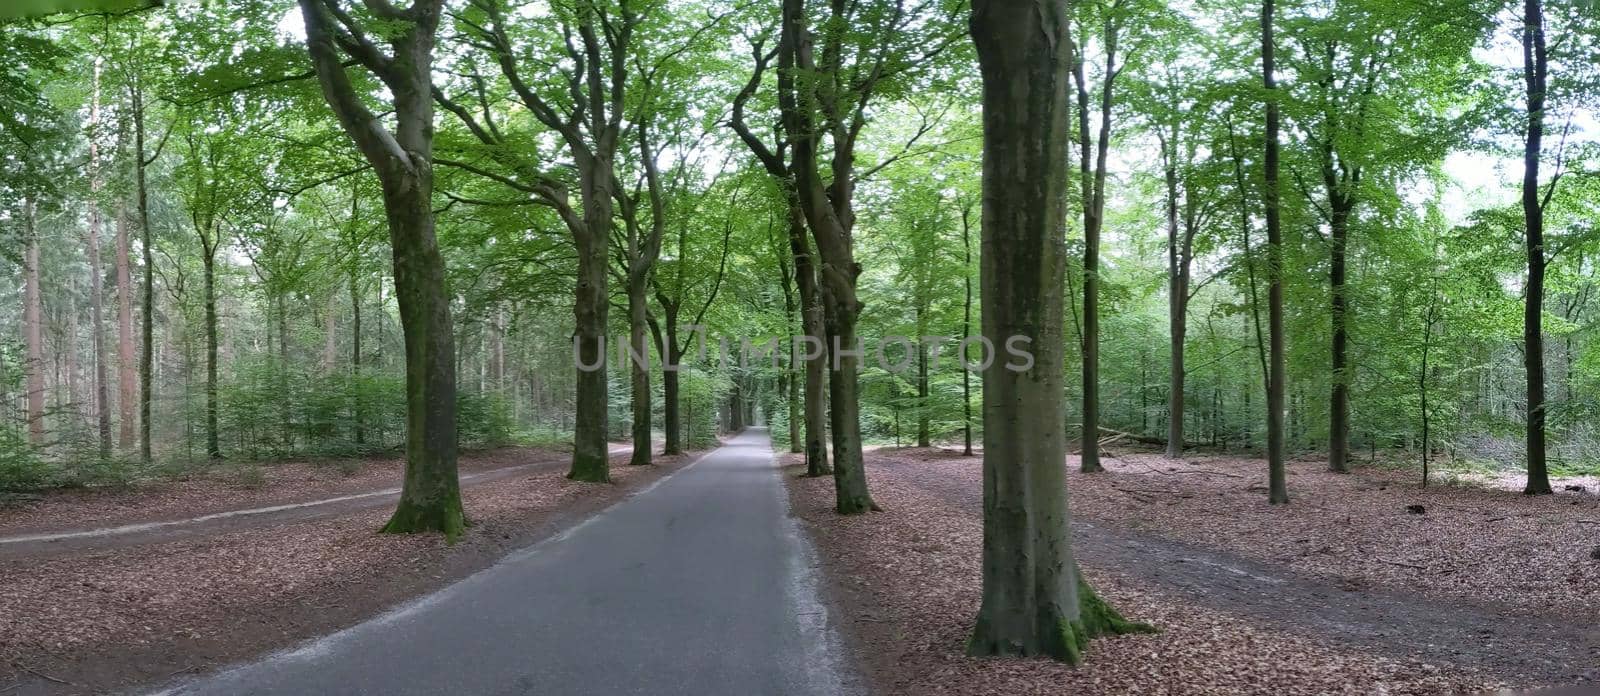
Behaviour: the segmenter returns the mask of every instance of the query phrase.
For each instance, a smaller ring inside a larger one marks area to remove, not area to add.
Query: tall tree
[[[45,445],[45,370],[43,328],[43,307],[40,264],[41,258],[36,216],[36,202],[30,197],[23,202],[24,262],[23,266],[24,284],[23,328],[26,353],[26,398],[27,420],[30,440],[36,448]]]
[[[1265,99],[1265,132],[1263,205],[1267,238],[1269,337],[1269,365],[1266,397],[1269,498],[1270,504],[1287,504],[1289,500],[1286,486],[1284,421],[1286,372],[1283,295],[1284,279],[1279,180],[1280,118],[1275,69],[1274,42],[1275,0],[1263,0],[1260,17],[1262,77]]]
[[[1025,337],[1033,360],[1020,364],[995,359],[984,373],[984,522],[982,602],[968,650],[973,655],[1043,655],[1077,664],[1089,638],[1139,630],[1096,596],[1079,571],[1071,549],[1065,483],[1063,296],[1066,253],[1064,222],[1066,216],[1068,125],[1069,14],[1066,2],[1039,3],[1020,0],[974,0],[970,25],[983,79],[983,140],[984,144],[981,281],[983,335],[996,346],[1009,345],[1015,336]]]
[[[383,531],[398,533],[440,531],[451,539],[463,532],[466,522],[460,497],[457,458],[455,343],[444,266],[437,243],[433,207],[433,99],[432,72],[435,38],[444,0],[416,0],[403,10],[383,0],[365,0],[364,5],[372,20],[364,21],[351,14],[340,0],[299,0],[309,52],[324,95],[340,124],[374,170],[381,184],[392,249],[395,284],[406,351],[407,421],[406,472],[399,505]],[[395,125],[391,132],[364,102],[344,63],[352,61],[385,86],[390,95]],[[377,41],[389,44],[386,54]]]
[[[87,200],[89,223],[86,233],[86,249],[90,267],[90,288],[93,384],[99,450],[102,458],[109,458],[112,452],[111,419],[105,344],[103,277],[100,240],[103,222],[98,199],[103,185],[99,163],[99,129],[101,117],[101,64],[98,57],[93,61],[90,116],[87,126],[89,145],[90,194]]]
[[[1527,282],[1524,291],[1523,354],[1526,373],[1526,437],[1527,477],[1524,493],[1530,495],[1552,494],[1546,462],[1546,414],[1542,307],[1544,298],[1544,280],[1547,267],[1544,233],[1544,208],[1549,199],[1548,193],[1541,198],[1540,176],[1548,82],[1548,51],[1542,0],[1523,0],[1521,39],[1526,108],[1521,199],[1525,231],[1524,239],[1527,258]]]
[[[1105,61],[1099,92],[1097,137],[1091,129],[1090,87],[1086,74],[1083,42],[1074,42],[1068,33],[1068,50],[1072,55],[1072,73],[1077,95],[1078,136],[1081,200],[1084,241],[1082,331],[1082,380],[1081,471],[1094,472],[1104,470],[1099,460],[1099,332],[1100,241],[1105,209],[1105,191],[1116,79],[1122,68],[1117,65],[1118,47],[1123,21],[1120,7],[1097,5],[1100,12],[1101,38],[1100,45]]]
[[[745,86],[734,98],[729,123],[772,178],[777,182],[785,200],[788,238],[803,333],[818,349],[804,353],[804,452],[808,476],[830,475],[832,471],[827,452],[826,338],[816,258],[812,250],[805,213],[786,154],[791,148],[790,136],[779,118],[778,127],[774,128],[776,143],[771,145],[757,136],[747,123],[746,114],[749,102],[754,96],[779,49],[766,50],[762,39],[752,40],[754,68]],[[778,73],[779,92],[792,91],[795,77],[792,71]]]

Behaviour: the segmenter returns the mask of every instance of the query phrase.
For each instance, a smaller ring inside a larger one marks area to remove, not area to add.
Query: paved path
[[[841,654],[818,597],[813,554],[791,518],[765,430],[749,430],[707,456],[563,534],[511,556],[490,569],[377,618],[286,652],[158,692],[173,695],[359,695],[672,694],[713,695],[843,694],[855,691],[835,656]]]

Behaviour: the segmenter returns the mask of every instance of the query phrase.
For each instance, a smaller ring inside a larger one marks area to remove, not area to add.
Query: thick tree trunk
[[[407,416],[407,464],[401,499],[394,514],[383,530],[395,533],[439,531],[452,538],[462,533],[466,522],[460,497],[457,464],[456,384],[454,336],[449,297],[445,290],[444,264],[437,245],[431,206],[432,174],[426,165],[418,167],[418,180],[384,185],[384,196],[393,252],[394,282],[406,352]]]
[[[206,342],[206,451],[209,458],[214,460],[222,458],[219,439],[218,322],[215,283],[215,248],[202,239],[203,254],[203,280],[204,323]]]
[[[1263,193],[1267,234],[1269,288],[1268,293],[1269,317],[1269,374],[1267,388],[1267,441],[1269,473],[1269,503],[1286,505],[1289,501],[1286,485],[1284,422],[1286,371],[1283,295],[1283,273],[1279,185],[1279,109],[1274,71],[1274,40],[1273,35],[1275,0],[1264,0],[1261,16],[1263,71],[1263,84],[1266,91],[1266,111],[1264,169],[1265,185]]]
[[[880,509],[869,494],[865,473],[859,424],[858,356],[854,354],[858,340],[855,324],[857,317],[856,309],[839,306],[830,292],[824,290],[823,297],[827,310],[827,331],[832,340],[832,374],[829,382],[830,420],[833,450],[833,471],[836,495],[836,511],[841,514],[857,514]]]
[[[590,482],[609,482],[608,435],[608,391],[605,332],[607,327],[608,304],[607,253],[612,210],[609,188],[611,165],[609,161],[588,161],[581,167],[584,191],[583,229],[574,235],[578,253],[578,277],[575,289],[575,356],[579,362],[576,380],[576,406],[573,456],[568,476],[572,480]]]
[[[137,371],[134,355],[134,337],[132,325],[132,299],[133,289],[131,280],[130,243],[127,226],[126,211],[119,205],[116,219],[115,256],[118,305],[118,330],[119,428],[118,447],[125,450],[133,446],[135,438],[136,411],[138,398],[136,385]]]
[[[984,169],[981,274],[983,334],[1000,347],[1012,336],[1027,336],[1034,361],[1025,367],[997,358],[984,373],[984,522],[982,602],[968,649],[974,655],[1044,655],[1077,664],[1088,639],[1098,635],[1137,630],[1097,597],[1078,572],[1071,546],[1065,485],[1063,282],[1067,251],[1062,227],[1066,212],[1068,124],[1066,43],[1070,20],[1065,2],[1037,3],[1014,0],[974,0],[971,28],[983,76]]]
[[[398,506],[383,531],[393,533],[437,531],[454,540],[467,525],[460,498],[457,459],[455,343],[443,260],[438,248],[433,211],[433,108],[431,78],[434,39],[443,0],[417,0],[403,18],[387,22],[383,33],[396,54],[378,75],[391,92],[396,124],[392,133],[366,108],[345,71],[332,29],[337,21],[322,0],[299,0],[308,46],[324,94],[345,131],[358,146],[380,179],[390,236],[396,292],[406,352],[407,421],[406,472]]]
[[[45,445],[45,363],[44,359],[40,253],[36,223],[35,201],[29,199],[24,202],[25,245],[23,274],[24,278],[24,336],[26,355],[26,397],[27,419],[30,441],[36,448]]]
[[[1543,202],[1540,195],[1539,186],[1547,76],[1547,53],[1541,0],[1524,0],[1524,28],[1522,38],[1527,105],[1522,202],[1526,232],[1525,238],[1528,269],[1528,282],[1525,290],[1524,351],[1527,391],[1526,421],[1527,477],[1524,493],[1531,495],[1552,494],[1546,463],[1546,414],[1542,310],[1545,268]]]
[[[1331,301],[1330,311],[1331,323],[1331,376],[1329,451],[1329,470],[1338,473],[1348,473],[1349,427],[1349,378],[1347,362],[1347,323],[1346,254],[1350,213],[1349,205],[1336,201],[1332,210],[1330,255],[1331,259],[1330,281]]]

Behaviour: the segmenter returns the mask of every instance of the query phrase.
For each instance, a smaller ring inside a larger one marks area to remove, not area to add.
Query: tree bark
[[[27,357],[26,386],[27,419],[30,442],[36,447],[44,447],[46,433],[44,420],[45,396],[42,302],[40,260],[35,201],[31,198],[24,201],[25,248],[24,253],[24,338]]]
[[[202,244],[204,323],[206,343],[206,450],[208,458],[215,460],[222,458],[219,437],[219,421],[218,356],[219,352],[217,308],[215,282],[216,247],[202,235]]]
[[[136,72],[130,92],[131,112],[135,135],[134,169],[143,261],[141,329],[140,386],[139,406],[141,464],[147,468],[152,464],[151,412],[153,393],[154,349],[154,335],[153,230],[150,223],[147,168],[151,161],[146,155],[144,108],[141,74]]]
[[[1065,2],[1036,3],[1017,0],[974,0],[971,27],[983,78],[984,162],[981,273],[983,335],[999,347],[1015,336],[1027,336],[1034,361],[1025,366],[997,358],[984,373],[984,522],[982,602],[967,650],[973,655],[1049,656],[1077,665],[1090,637],[1138,630],[1097,597],[1078,571],[1071,546],[1065,485],[1063,326],[1068,128],[1067,84],[1069,15]]]
[[[1091,172],[1090,159],[1089,97],[1081,48],[1073,44],[1069,33],[1066,40],[1072,57],[1073,75],[1077,87],[1080,161],[1080,179],[1085,237],[1082,324],[1082,384],[1081,469],[1084,473],[1104,470],[1099,460],[1099,443],[1095,435],[1099,430],[1099,385],[1098,381],[1099,351],[1099,253],[1104,214],[1105,190],[1113,98],[1112,90],[1117,72],[1116,61],[1118,32],[1113,20],[1106,18],[1104,35],[1106,60],[1099,106],[1099,131],[1093,155],[1094,164]]]
[[[103,222],[98,199],[103,184],[98,164],[99,151],[97,134],[91,133],[89,139],[90,194],[87,201],[89,216],[86,245],[90,269],[91,332],[93,356],[95,412],[100,456],[108,460],[112,454],[111,420],[105,338],[102,258],[100,251],[100,240]],[[90,124],[98,127],[100,112],[100,65],[97,59],[93,71]]]
[[[1187,225],[1181,232],[1179,225],[1179,193],[1177,165],[1179,143],[1175,126],[1171,142],[1163,143],[1167,200],[1169,299],[1169,337],[1170,345],[1168,427],[1165,458],[1177,459],[1182,457],[1185,434],[1185,349],[1187,329],[1187,313],[1193,234],[1193,225]]]
[[[460,498],[457,459],[455,343],[443,261],[437,245],[432,207],[433,179],[433,108],[431,78],[434,40],[443,0],[420,0],[401,15],[386,17],[385,36],[395,52],[390,58],[369,43],[357,45],[358,58],[384,82],[392,97],[396,128],[391,134],[362,102],[345,71],[340,50],[333,37],[335,16],[327,3],[339,0],[299,0],[308,46],[325,98],[380,179],[391,242],[396,291],[406,352],[407,422],[407,466],[399,504],[383,531],[393,533],[437,531],[454,540],[467,525]]]
[[[1526,421],[1527,477],[1524,494],[1543,495],[1552,493],[1546,462],[1546,415],[1542,308],[1544,292],[1544,278],[1547,262],[1544,247],[1544,205],[1539,188],[1548,62],[1541,0],[1524,0],[1522,40],[1527,107],[1522,194],[1528,274],[1525,292],[1524,351],[1527,391]]]
[[[362,323],[361,296],[359,280],[353,266],[349,278],[349,289],[352,311],[351,336],[351,371],[356,397],[352,405],[353,441],[357,451],[361,450],[365,444],[364,407],[361,399],[365,391],[361,383],[362,353]]]
[[[1289,502],[1286,486],[1284,420],[1286,375],[1283,294],[1283,274],[1279,184],[1279,109],[1274,71],[1274,26],[1275,0],[1264,0],[1261,15],[1263,78],[1266,100],[1264,172],[1265,184],[1263,192],[1267,240],[1269,287],[1268,292],[1269,318],[1269,374],[1267,388],[1267,440],[1269,475],[1269,504],[1285,504]]]
[[[837,511],[841,514],[857,514],[878,509],[869,492],[864,469],[859,422],[858,363],[856,325],[862,305],[855,290],[860,268],[852,254],[853,141],[835,136],[831,167],[832,181],[825,186],[820,176],[817,125],[817,84],[794,78],[795,70],[815,71],[803,0],[783,0],[780,47],[780,103],[785,130],[792,138],[790,171],[809,231],[822,263],[818,269],[821,305],[833,372],[829,381],[830,418]],[[837,20],[844,9],[841,3],[832,7]],[[838,41],[838,31],[832,31],[828,41]],[[828,54],[837,56],[837,47],[829,47]]]
[[[1347,361],[1347,295],[1346,280],[1348,228],[1351,209],[1342,197],[1332,203],[1330,226],[1330,261],[1331,376],[1329,451],[1329,470],[1338,473],[1348,473],[1349,427],[1349,379]]]
[[[963,342],[971,333],[973,289],[971,276],[970,203],[964,203],[962,207],[963,278],[964,291],[963,320],[961,334]],[[974,454],[973,449],[971,383],[971,370],[966,367],[967,355],[963,354],[958,357],[962,373],[963,417],[963,456],[970,456]]]
[[[119,428],[118,447],[125,450],[133,446],[135,439],[136,409],[138,400],[136,383],[137,375],[134,354],[134,337],[132,325],[132,299],[133,289],[131,280],[130,243],[127,226],[126,211],[119,204],[116,219],[115,256],[118,305],[118,330]]]

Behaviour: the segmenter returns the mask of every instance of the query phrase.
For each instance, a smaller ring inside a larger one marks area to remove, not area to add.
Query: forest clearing
[[[1582,693],[1600,688],[1600,8],[1589,0],[770,0],[15,0],[0,10],[0,696],[112,693],[202,696],[341,694],[1350,694]]]

